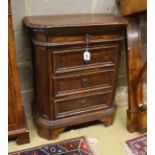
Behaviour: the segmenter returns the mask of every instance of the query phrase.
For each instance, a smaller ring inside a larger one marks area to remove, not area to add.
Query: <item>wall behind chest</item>
[[[116,0],[12,0],[11,2],[12,6],[13,22],[15,39],[16,49],[17,62],[19,73],[21,85],[21,92],[23,101],[26,111],[27,116],[29,117],[31,112],[30,104],[34,93],[32,72],[32,64],[31,51],[29,39],[27,30],[24,28],[23,23],[23,18],[26,16],[34,15],[61,14],[73,14],[94,13],[106,13],[119,14],[119,9],[116,3]],[[118,82],[118,86],[122,86],[126,85],[125,66],[125,55],[123,51],[121,60],[119,77]]]

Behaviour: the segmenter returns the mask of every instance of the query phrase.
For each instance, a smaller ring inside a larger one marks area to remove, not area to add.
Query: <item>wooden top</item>
[[[118,16],[107,14],[79,14],[77,15],[55,15],[37,16],[29,16],[24,18],[24,23],[25,23],[27,27],[34,28],[49,28],[71,27],[91,26],[95,26],[112,25],[127,25],[127,21],[123,18]]]
[[[147,0],[119,0],[120,4],[121,12],[123,16],[131,15],[134,14],[143,12],[147,10]]]

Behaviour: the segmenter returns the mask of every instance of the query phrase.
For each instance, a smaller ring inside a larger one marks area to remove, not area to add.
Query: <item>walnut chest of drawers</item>
[[[39,135],[47,139],[52,139],[57,137],[66,127],[95,120],[99,120],[107,126],[112,125],[116,107],[113,102],[114,98],[119,62],[121,48],[127,23],[125,19],[112,15],[99,14],[93,15],[88,14],[86,15],[65,15],[43,16],[35,16],[25,17],[24,22],[30,31],[32,41],[35,77],[35,101],[33,107],[34,119],[37,126],[38,132]]]

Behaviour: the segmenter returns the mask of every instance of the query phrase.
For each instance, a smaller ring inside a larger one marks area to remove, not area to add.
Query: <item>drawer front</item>
[[[53,52],[54,62],[54,69],[55,73],[58,73],[64,70],[68,70],[69,71],[74,68],[75,69],[81,67],[92,65],[96,65],[105,63],[114,64],[117,58],[118,45],[112,45],[110,46],[101,47],[89,48],[88,53],[86,49],[81,49],[65,50],[55,51]]]
[[[73,42],[71,43],[76,42],[74,43],[79,42],[86,42],[89,37],[90,42],[99,41],[101,41],[107,39],[115,39],[120,37],[121,36],[121,32],[119,31],[114,31],[113,30],[105,32],[93,34],[88,33],[84,34],[68,35],[67,34],[63,36],[64,35],[52,36],[52,35],[48,37],[48,42],[57,43],[69,43]]]
[[[65,116],[72,115],[76,114],[76,112],[78,113],[88,111],[86,112],[93,110],[108,108],[110,105],[111,107],[112,98],[112,94],[110,91],[109,93],[105,93],[95,94],[90,96],[77,98],[75,99],[70,99],[62,101],[55,101],[56,109],[56,116],[57,118],[63,116],[61,117]]]
[[[94,29],[88,29],[88,27],[86,28],[82,28],[78,29],[74,28],[74,32],[68,28],[60,31],[60,30],[55,31],[51,30],[53,31],[48,30],[48,34],[47,31],[42,29],[43,30],[34,29],[32,34],[33,40],[40,42],[44,42],[60,44],[66,44],[75,43],[75,44],[80,42],[80,43],[84,42],[82,43],[86,42],[87,38],[89,37],[90,42],[99,41],[103,41],[108,39],[109,40],[116,39],[120,39],[123,35],[123,31],[120,29],[111,29],[113,28],[100,30],[94,32]]]
[[[79,91],[84,89],[88,89],[98,87],[105,87],[109,86],[110,87],[112,86],[113,76],[114,72],[112,68],[111,70],[108,71],[96,72],[90,74],[90,73],[85,74],[81,75],[76,75],[72,76],[62,77],[55,78],[54,82],[55,86],[55,92],[56,96],[60,94],[68,92],[68,93],[72,91]]]

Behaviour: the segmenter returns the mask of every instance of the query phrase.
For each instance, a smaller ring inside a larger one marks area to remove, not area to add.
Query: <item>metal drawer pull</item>
[[[81,104],[85,104],[86,103],[85,99],[82,99],[81,102]]]
[[[90,40],[91,38],[89,34],[87,34],[86,33],[85,38],[86,43],[90,43]]]
[[[88,80],[86,79],[82,79],[81,82],[82,87],[85,87],[83,88],[88,87]]]
[[[85,35],[86,46],[86,50],[83,54],[83,58],[84,62],[87,62],[91,60],[91,54],[88,49],[89,49],[90,37],[90,35],[88,34]]]
[[[85,108],[86,106],[86,100],[84,99],[82,99],[80,105],[81,108]]]

